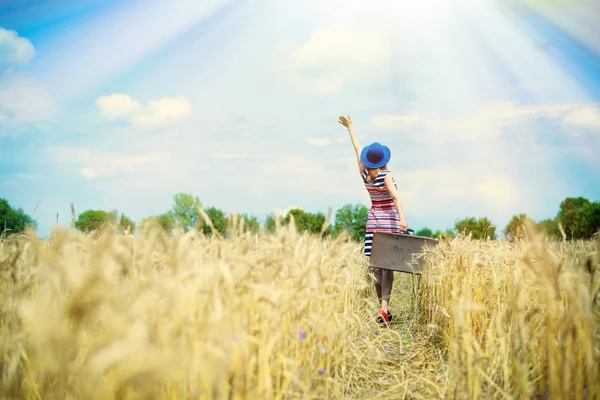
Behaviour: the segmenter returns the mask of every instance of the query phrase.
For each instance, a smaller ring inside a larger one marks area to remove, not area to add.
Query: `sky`
[[[600,23],[600,3],[593,0],[384,0],[372,1],[342,0],[129,0],[13,0],[0,2],[0,196],[37,219],[39,236],[46,237],[54,226],[69,227],[72,202],[78,214],[88,209],[118,210],[138,222],[145,217],[170,210],[176,192],[197,195],[204,206],[253,214],[263,220],[269,212],[299,207],[311,212],[334,210],[350,203],[370,206],[347,130],[337,122],[340,115],[351,115],[361,146],[377,141],[391,147],[389,168],[397,184],[410,229],[448,229],[461,217],[488,217],[500,232],[514,214],[525,213],[535,220],[555,217],[562,199],[580,196],[600,202]]]

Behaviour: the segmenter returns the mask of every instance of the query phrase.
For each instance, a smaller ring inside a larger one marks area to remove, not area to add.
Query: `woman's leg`
[[[378,268],[374,268],[373,270],[375,281],[375,287],[378,298],[378,300],[381,304],[382,300],[382,270]]]
[[[394,274],[393,276],[393,271],[387,270],[383,270],[379,268],[373,268],[373,274],[375,282],[375,287],[378,299],[382,306],[382,310],[389,315],[388,306],[393,284]],[[365,239],[364,253],[369,259],[371,255],[372,243],[374,232],[366,232]]]
[[[380,283],[378,291],[378,295],[381,302],[383,311],[388,312],[388,308],[391,292],[392,292],[394,276],[394,271],[390,270],[380,270],[380,276],[379,274]]]

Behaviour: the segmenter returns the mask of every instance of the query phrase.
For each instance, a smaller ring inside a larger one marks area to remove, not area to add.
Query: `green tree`
[[[172,215],[176,222],[185,232],[194,227],[199,217],[197,208],[202,206],[199,198],[187,193],[179,193],[174,196],[174,203],[172,209]]]
[[[359,204],[354,205],[350,204],[346,204],[341,208],[336,211],[335,220],[335,233],[338,234],[344,231],[348,232],[352,240],[359,241],[364,240],[368,215],[368,209],[365,205]]]
[[[463,233],[466,235],[473,232],[478,231],[478,223],[476,218],[472,217],[468,218],[467,218],[457,221],[455,224],[455,228],[458,234],[459,233]],[[475,237],[475,233],[473,236]]]
[[[312,234],[320,234],[323,226],[327,218],[323,212],[318,211],[315,213],[305,211],[301,209],[291,209],[282,220],[282,224],[288,224],[290,220],[290,216],[294,217],[295,224],[298,232],[302,233],[307,231]],[[326,234],[330,233],[329,226],[325,233]]]
[[[293,216],[296,229],[299,233],[307,232],[307,231],[313,234],[321,234],[321,230],[327,218],[325,214],[319,211],[315,213],[305,211],[299,208],[295,208],[290,210],[283,216],[280,219],[282,226],[289,224]],[[274,213],[268,213],[266,221],[266,230],[271,232],[274,231],[275,225],[275,217]],[[326,235],[331,234],[331,229],[329,226],[324,234]]]
[[[447,238],[451,238],[455,236],[455,234],[454,230],[449,228],[450,229],[446,229],[446,231],[436,230],[436,232],[432,234],[432,236],[431,237],[439,240],[443,238],[443,237]]]
[[[275,221],[276,217],[274,213],[272,212],[268,214],[267,215],[265,223],[265,230],[268,232],[274,232],[275,228]]]
[[[176,226],[176,219],[174,215],[171,211],[168,211],[168,212],[161,214],[157,216],[157,220],[163,229],[169,231],[175,228]]]
[[[540,221],[536,225],[537,229],[542,232],[546,235],[551,238],[560,238],[561,236],[560,231],[558,227],[557,221],[554,219],[548,219]]]
[[[466,235],[472,234],[472,239],[484,239],[488,237],[493,240],[497,239],[496,238],[495,227],[486,217],[478,219],[473,218],[475,217],[471,217],[460,220],[455,223],[455,228],[457,233],[463,233]]]
[[[600,203],[595,201],[594,202],[590,202],[584,206],[582,211],[586,224],[584,228],[584,238],[592,238],[596,233],[600,232]]]
[[[80,214],[79,213],[77,220],[75,224],[76,229],[82,232],[88,233],[89,232],[102,229],[107,224],[112,224],[114,227],[117,218],[115,214],[101,210],[87,210]]]
[[[504,234],[507,240],[512,241],[525,238],[526,234],[525,227],[525,223],[529,222],[533,224],[532,220],[523,213],[518,215],[514,215],[510,221],[507,225],[504,230]]]
[[[582,239],[590,237],[590,227],[585,214],[584,210],[590,207],[590,201],[582,197],[573,198],[567,198],[561,202],[559,211],[557,217],[557,219],[561,224],[566,234],[568,239]]]
[[[136,225],[134,221],[123,213],[119,213],[116,209],[109,212],[102,210],[87,210],[79,215],[74,227],[83,232],[89,232],[101,229],[108,224],[114,228],[119,232],[122,232],[129,228],[131,233],[135,231]]]
[[[306,231],[308,227],[308,221],[309,217],[305,211],[299,208],[295,208],[288,211],[288,213],[283,217],[281,221],[282,225],[287,225],[291,220],[291,216],[293,216],[297,231],[301,233]]]
[[[240,218],[244,219],[245,230],[246,232],[257,233],[260,231],[260,225],[259,221],[257,217],[246,214],[240,214]]]
[[[123,213],[121,213],[119,220],[119,227],[120,231],[124,231],[129,228],[131,234],[135,231],[136,227],[136,225],[134,221]]]
[[[22,208],[16,209],[12,207],[6,199],[0,197],[0,233],[11,234],[24,232],[27,227],[35,227],[37,222],[24,212]]]
[[[155,220],[165,231],[169,232],[176,227],[176,221],[172,211],[167,212],[156,216],[147,217],[141,220],[139,226],[142,230],[146,224],[151,220]]]
[[[425,227],[415,233],[416,236],[429,237],[434,237],[434,232],[433,234],[432,230],[427,227]]]
[[[583,211],[584,217],[587,223],[587,233],[588,237],[592,237],[600,231],[600,202],[591,202],[583,207]]]
[[[228,222],[228,218],[226,213],[221,210],[214,207],[209,207],[203,210],[210,219],[216,231],[220,233],[223,237],[225,235]],[[212,230],[205,222],[202,226],[202,232],[208,236],[212,235]]]
[[[590,202],[583,207],[583,215],[587,224],[586,229],[585,227],[586,238],[590,238],[600,231],[600,203],[595,201],[594,202]]]
[[[320,234],[323,227],[327,219],[326,215],[322,212],[318,211],[315,213],[308,213],[307,216],[306,227],[309,232],[315,234]],[[330,227],[328,227],[324,234],[327,235],[331,233]]]

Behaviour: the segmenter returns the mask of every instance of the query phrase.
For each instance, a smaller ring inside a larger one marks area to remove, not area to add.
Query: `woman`
[[[360,146],[353,129],[351,117],[341,116],[338,121],[348,129],[357,157],[361,177],[371,199],[372,205],[368,213],[364,246],[364,255],[370,257],[374,232],[400,233],[406,231],[408,227],[402,204],[400,200],[396,184],[391,174],[387,168],[387,164],[392,156],[388,147],[375,142],[364,148]],[[388,309],[389,300],[392,289],[394,276],[393,271],[374,268],[375,286],[381,306],[380,316],[389,326],[392,316]]]

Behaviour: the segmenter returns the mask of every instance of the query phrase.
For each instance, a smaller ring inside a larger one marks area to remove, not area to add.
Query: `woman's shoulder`
[[[381,170],[377,176],[374,181],[374,185],[375,184],[380,186],[383,185],[385,180],[388,173],[388,171],[386,170]]]

